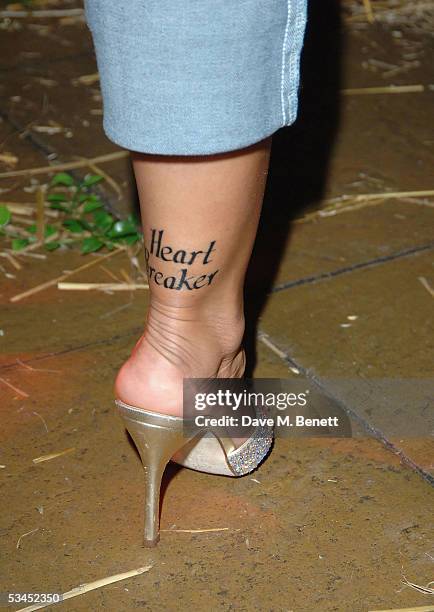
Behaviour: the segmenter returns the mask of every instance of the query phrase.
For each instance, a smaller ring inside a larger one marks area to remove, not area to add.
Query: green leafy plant
[[[44,229],[44,247],[51,252],[63,245],[70,245],[79,244],[83,254],[98,251],[104,247],[111,250],[118,244],[131,245],[141,240],[140,225],[138,219],[131,215],[124,219],[118,219],[104,209],[103,204],[98,195],[92,193],[91,188],[104,179],[99,174],[88,174],[81,180],[77,180],[71,175],[61,171],[55,175],[51,181],[46,199],[51,209],[57,210],[61,213],[59,221],[54,224],[45,224]],[[32,225],[18,232],[6,227],[11,219],[11,214],[6,206],[0,206],[0,233],[8,236],[11,240],[12,249],[18,251],[37,241],[37,225]],[[56,238],[52,237],[57,234]]]

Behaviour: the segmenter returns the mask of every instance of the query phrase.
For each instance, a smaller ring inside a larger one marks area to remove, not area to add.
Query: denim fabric
[[[201,155],[228,151],[248,146],[270,135],[280,128],[294,122],[297,113],[300,59],[306,20],[306,0],[85,0],[86,19],[93,36],[102,90],[104,113],[103,123],[106,134],[114,142],[128,149],[156,154]]]

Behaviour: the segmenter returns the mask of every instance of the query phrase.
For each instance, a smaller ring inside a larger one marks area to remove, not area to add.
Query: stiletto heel
[[[171,459],[179,464],[192,469],[204,472],[235,477],[245,475],[255,469],[268,453],[272,445],[273,433],[272,427],[263,425],[257,427],[251,437],[237,449],[230,438],[219,438],[210,431],[191,430],[187,435],[182,418],[143,410],[116,400],[120,415],[139,452],[145,473],[145,500],[144,545],[150,547],[155,546],[159,539],[159,505],[161,482],[166,465]]]
[[[147,412],[116,402],[118,406],[126,427],[134,442],[139,452],[144,469],[145,481],[145,507],[144,530],[144,545],[150,547],[155,546],[159,539],[159,505],[161,481],[166,466],[175,452],[189,441],[183,436],[182,419],[159,414]]]

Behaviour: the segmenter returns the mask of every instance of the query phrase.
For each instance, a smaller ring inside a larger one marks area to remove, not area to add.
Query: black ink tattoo
[[[175,249],[168,245],[163,245],[163,238],[164,230],[151,229],[151,236],[150,251],[145,246],[145,259],[147,272],[149,281],[153,280],[157,285],[162,286],[168,289],[189,291],[202,288],[210,285],[219,271],[219,269],[209,274],[195,275],[188,276],[188,268],[182,268],[174,275],[166,276],[160,271],[150,265],[149,261],[151,255],[164,261],[190,266],[194,263],[202,263],[206,265],[212,261],[211,254],[215,252],[215,240],[211,241],[206,250],[188,251],[184,249]]]

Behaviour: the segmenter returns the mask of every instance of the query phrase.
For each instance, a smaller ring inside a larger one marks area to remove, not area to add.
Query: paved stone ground
[[[138,458],[112,408],[112,382],[116,371],[133,346],[143,324],[147,298],[145,292],[109,295],[59,291],[54,287],[12,304],[10,297],[84,263],[79,252],[54,252],[44,261],[21,258],[23,268],[18,272],[2,259],[2,285],[1,388],[3,412],[3,432],[0,454],[3,505],[1,514],[2,568],[0,591],[66,591],[79,584],[146,565],[153,566],[147,573],[61,603],[63,610],[172,610],[361,611],[402,608],[434,610],[434,597],[403,585],[403,578],[422,586],[434,579],[433,508],[434,461],[433,426],[433,296],[420,280],[421,276],[434,288],[433,201],[419,197],[384,200],[329,216],[307,215],[326,206],[326,199],[348,194],[433,189],[433,93],[340,96],[341,88],[431,83],[432,39],[411,27],[343,24],[334,1],[312,5],[304,57],[301,108],[298,124],[275,135],[262,223],[249,276],[249,342],[254,376],[284,378],[305,376],[349,412],[355,435],[348,439],[279,438],[269,459],[253,475],[234,481],[170,467],[167,474],[161,520],[161,545],[152,552],[141,547],[142,504],[141,473]],[[90,37],[81,21],[26,19],[5,23],[1,38],[0,153],[11,152],[19,159],[15,169],[43,166],[55,157],[62,162],[117,151],[102,133],[99,84],[77,84],[78,77],[96,72]],[[133,208],[135,195],[127,159],[103,165],[123,190],[120,198],[107,184],[102,190],[108,207],[123,214]],[[31,179],[26,177],[2,178],[2,201],[29,202]],[[103,263],[111,271],[130,270],[130,260],[122,253]],[[72,132],[47,136],[34,129],[53,120]],[[106,274],[98,264],[76,280],[105,282]],[[419,62],[390,78],[383,74],[406,61]],[[34,465],[33,458],[70,449],[66,455]],[[214,532],[190,533],[181,530],[220,529]],[[49,175],[36,176],[42,184]],[[12,169],[3,163],[0,172]]]

